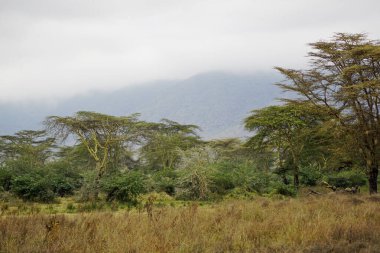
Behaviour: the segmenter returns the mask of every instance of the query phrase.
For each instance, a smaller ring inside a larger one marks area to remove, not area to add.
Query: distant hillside
[[[280,93],[277,87],[272,84],[279,80],[279,76],[266,74],[244,76],[217,72],[211,72],[194,76],[186,80],[168,81],[163,81],[127,87],[113,92],[92,92],[84,96],[79,96],[60,101],[55,105],[47,106],[43,103],[32,103],[23,105],[7,104],[0,105],[0,134],[10,134],[23,129],[37,129],[42,127],[41,123],[47,115],[70,115],[79,110],[85,110],[94,111],[116,115],[126,115],[138,112],[143,120],[158,121],[164,117],[182,123],[189,123],[199,125],[202,129],[201,135],[205,138],[234,137],[242,137],[247,134],[243,131],[242,121],[252,109],[259,108],[274,103]]]

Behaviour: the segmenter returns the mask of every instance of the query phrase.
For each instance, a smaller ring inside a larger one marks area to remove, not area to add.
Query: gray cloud
[[[270,70],[274,65],[294,67],[302,67],[306,62],[307,43],[332,36],[334,32],[368,32],[371,38],[380,38],[380,33],[378,29],[380,2],[376,0],[349,1],[329,0],[265,0],[194,0],[190,1],[170,0],[162,1],[78,0],[0,0],[0,84],[1,90],[0,101],[19,101],[27,99],[51,99],[85,92],[91,89],[114,89],[121,86],[157,79],[185,78],[196,73],[214,70],[223,70],[235,72],[249,72]]]

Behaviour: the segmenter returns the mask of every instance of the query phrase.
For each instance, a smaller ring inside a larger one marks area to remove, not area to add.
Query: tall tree
[[[302,154],[305,149],[305,145],[310,145],[314,137],[312,133],[313,129],[319,122],[319,117],[311,110],[307,104],[289,104],[287,105],[266,107],[258,110],[253,110],[251,115],[245,119],[245,125],[246,129],[256,132],[254,136],[248,140],[248,145],[260,150],[265,149],[269,149],[277,154],[277,169],[283,170],[286,162],[291,163],[294,179],[294,186],[299,187],[299,167],[302,158]]]
[[[24,130],[17,132],[13,135],[6,135],[0,136],[0,155],[1,161],[12,160],[22,158],[27,160],[34,165],[40,165],[44,164],[47,159],[51,156],[54,148],[55,139],[47,136],[46,131],[42,130],[37,131],[33,130]]]
[[[200,128],[194,125],[184,125],[177,122],[166,119],[162,119],[160,123],[152,124],[148,135],[146,144],[141,149],[142,156],[150,167],[154,169],[160,169],[173,168],[180,156],[180,151],[183,151],[193,147],[201,142],[199,137],[196,132]]]
[[[311,66],[305,70],[288,69],[276,67],[289,80],[279,84],[283,89],[297,93],[300,97],[292,101],[308,101],[318,108],[324,107],[335,119],[344,132],[355,140],[355,145],[361,155],[361,159],[368,175],[370,193],[377,193],[377,182],[379,166],[379,154],[380,114],[380,42],[369,40],[365,34],[352,34],[338,33],[330,40],[311,43],[312,51],[308,54],[311,58]]]
[[[130,146],[136,143],[141,139],[143,122],[138,121],[136,114],[130,116],[120,117],[93,112],[81,111],[72,116],[65,117],[53,116],[48,117],[45,123],[48,130],[64,141],[68,136],[73,135],[78,138],[81,144],[85,146],[89,155],[90,155],[95,162],[96,178],[95,176],[94,185],[93,198],[97,200],[99,191],[100,181],[107,169],[107,165],[112,154],[116,147],[124,146],[122,147]]]

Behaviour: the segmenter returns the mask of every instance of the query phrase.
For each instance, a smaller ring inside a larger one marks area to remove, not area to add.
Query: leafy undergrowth
[[[168,205],[160,207],[147,205],[139,209],[125,209],[117,212],[105,211],[86,213],[48,215],[43,213],[24,215],[3,215],[0,219],[0,252],[380,252],[380,197],[333,195],[326,195],[319,197],[310,196],[297,199],[286,199],[278,200],[258,197],[252,200],[230,200],[215,204],[201,206],[195,202],[186,206],[172,206]]]

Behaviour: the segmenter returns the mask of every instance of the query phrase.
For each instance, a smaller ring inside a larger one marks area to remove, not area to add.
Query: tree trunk
[[[293,161],[292,161],[294,180],[294,186],[298,191],[299,185],[299,162],[298,162],[299,160],[297,156],[295,151],[293,149],[291,150]]]
[[[372,194],[376,194],[377,192],[377,184],[378,172],[378,168],[379,167],[375,166],[371,168],[370,167],[368,180],[369,182],[369,193]]]
[[[100,185],[100,177],[98,174],[95,178],[93,187],[93,191],[91,199],[93,201],[97,201],[99,199]]]
[[[294,187],[298,189],[299,187],[299,179],[298,168],[294,170]]]
[[[100,180],[102,176],[102,166],[100,162],[97,162],[96,164],[96,168],[97,174],[94,180],[93,187],[93,191],[91,195],[91,200],[93,201],[97,201],[99,199],[100,185]]]
[[[369,194],[376,194],[377,192],[377,188],[378,168],[378,163],[374,146],[369,146],[369,149],[366,145],[366,149],[364,154],[366,155],[366,166],[368,175],[369,189]]]

